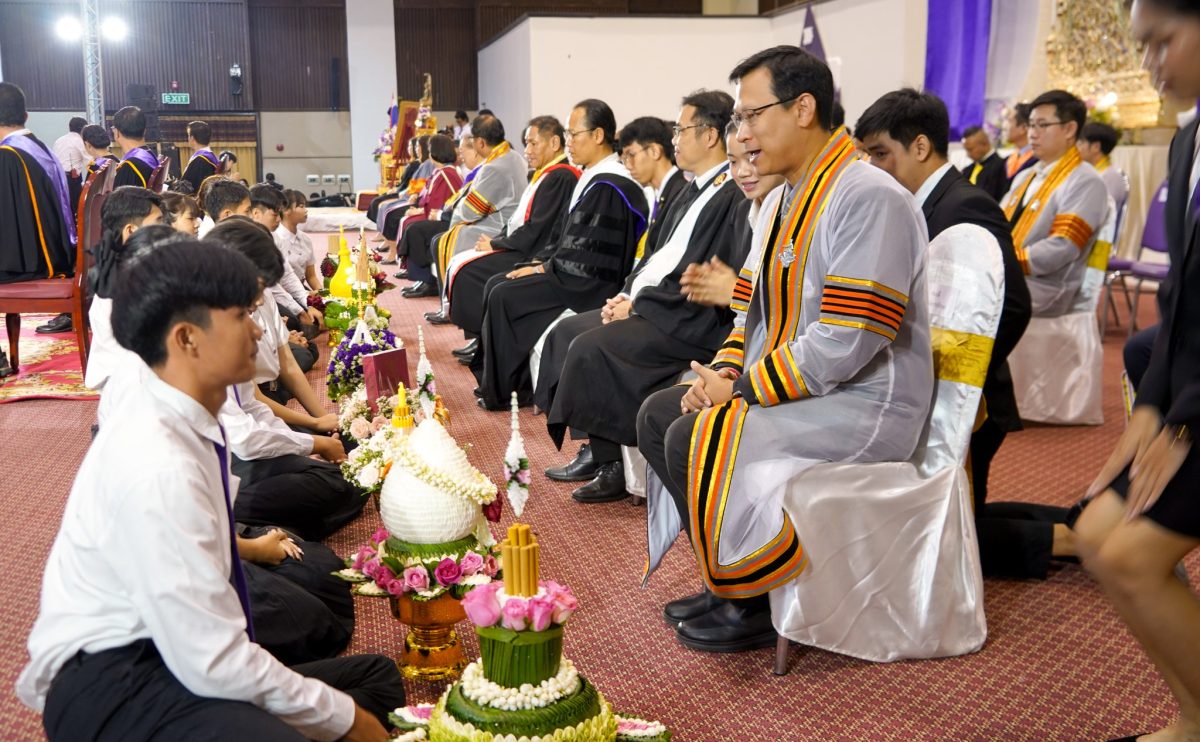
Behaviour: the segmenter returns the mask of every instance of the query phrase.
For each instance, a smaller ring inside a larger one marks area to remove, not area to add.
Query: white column
[[[378,143],[380,134],[388,124],[386,112],[396,87],[395,33],[393,0],[346,0],[347,45],[352,162],[352,188],[357,191],[375,188],[379,178],[379,167],[372,154]]]

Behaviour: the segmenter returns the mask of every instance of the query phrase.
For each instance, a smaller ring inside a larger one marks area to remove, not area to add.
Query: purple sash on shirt
[[[48,175],[57,195],[65,227],[72,247],[76,244],[76,224],[71,212],[65,173],[61,166],[51,153],[29,136],[13,133],[0,142],[0,146],[9,146],[31,157]]]
[[[188,162],[190,166],[191,161],[199,157],[202,157],[216,168],[219,167],[219,162],[216,155],[209,149],[205,148],[197,149]]]
[[[142,147],[135,147],[126,154],[122,160],[135,159],[150,167],[152,170],[158,168],[160,163],[158,159],[153,153]]]
[[[246,629],[249,639],[253,642],[255,638],[248,586],[237,546],[237,537],[233,513],[229,475],[228,453],[225,445],[213,442],[219,460],[223,487],[230,531],[232,565],[231,569],[234,585],[246,619]],[[222,436],[224,439],[224,431],[222,427]]]

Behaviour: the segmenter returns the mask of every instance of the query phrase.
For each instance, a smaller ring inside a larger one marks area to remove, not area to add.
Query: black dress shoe
[[[723,601],[721,605],[702,615],[680,622],[677,627],[677,637],[684,645],[696,650],[721,653],[738,652],[774,646],[777,640],[777,635],[772,625],[769,605],[763,605],[757,601],[749,607],[744,606],[741,601]]]
[[[408,272],[405,268],[394,273],[393,276],[398,279],[408,279]]]
[[[14,369],[11,366],[6,354],[0,349],[0,379],[10,376],[16,373]]]
[[[442,311],[435,312],[427,312],[424,316],[429,323],[435,325],[441,325],[450,324],[451,322],[450,318]]]
[[[572,491],[572,498],[578,502],[587,504],[596,503],[612,502],[628,498],[629,494],[625,488],[624,466],[621,460],[604,464],[598,469],[597,476],[589,483]]]
[[[483,390],[478,386],[473,389],[473,395],[478,399],[483,399]]]
[[[545,475],[552,480],[569,482],[578,481],[589,481],[595,478],[599,468],[594,461],[590,445],[585,443],[580,448],[575,458],[564,466],[549,468],[545,470]]]
[[[475,358],[473,354],[472,356],[461,357],[461,356],[456,359],[458,363],[467,367],[471,367],[474,362]]]
[[[476,353],[479,347],[479,339],[477,338],[471,340],[468,344],[461,348],[452,350],[452,354],[460,358],[471,357]]]
[[[42,325],[36,327],[36,333],[41,334],[51,334],[69,332],[73,330],[71,314],[67,313],[63,313],[58,315],[48,322]]]
[[[419,281],[402,290],[402,296],[405,298],[421,298],[430,297],[438,295],[438,290],[435,285],[421,281]]]
[[[708,590],[703,591],[688,597],[669,602],[664,606],[663,615],[667,622],[675,625],[682,621],[688,620],[708,613],[723,603],[715,594]]]

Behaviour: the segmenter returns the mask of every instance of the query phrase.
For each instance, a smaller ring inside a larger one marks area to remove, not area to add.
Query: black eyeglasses
[[[600,127],[592,127],[590,128],[576,131],[566,130],[565,132],[572,141],[576,136],[594,131]]]
[[[677,124],[672,125],[672,129],[674,137],[678,137],[686,130],[700,128],[710,128],[710,125],[701,123],[685,126],[681,126]]]
[[[794,101],[801,96],[797,95],[788,99],[775,101],[764,105],[748,109],[741,112],[735,112],[732,116],[731,121],[736,127],[740,127],[744,122],[752,127],[759,116],[766,110],[777,105],[785,105]]]

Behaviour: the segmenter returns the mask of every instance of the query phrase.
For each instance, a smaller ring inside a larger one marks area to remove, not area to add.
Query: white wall
[[[525,21],[479,52],[478,65],[480,108],[490,108],[505,126],[507,139],[515,145],[519,145],[523,125],[532,117],[549,111],[539,111],[533,114],[532,94],[534,83],[531,71],[531,22]],[[554,115],[563,116],[557,110]]]
[[[536,17],[527,19],[479,52],[479,97],[507,123],[545,113],[565,117],[573,104],[584,97],[602,98],[613,108],[618,124],[644,114],[674,119],[680,98],[699,87],[729,90],[728,73],[739,60],[773,44],[799,43],[804,13],[802,8],[774,17],[716,18],[650,18]],[[843,90],[842,99],[850,123],[882,93],[907,85],[921,86],[924,78],[926,0],[832,0],[813,6],[823,44]]]
[[[315,111],[311,112],[264,112],[260,114],[260,139],[264,174],[268,172],[274,173],[278,182],[307,194],[324,190],[329,194],[345,189],[336,182],[339,174],[353,174],[350,116],[348,112]],[[335,184],[321,183],[315,186],[306,183],[307,174],[334,175]],[[378,115],[380,131],[385,126],[386,118]]]
[[[372,190],[379,181],[379,168],[372,154],[377,145],[380,134],[388,123],[384,113],[396,89],[396,68],[393,0],[346,0],[347,47],[349,87],[351,143],[353,152],[352,187],[356,190]]]
[[[49,146],[58,138],[68,132],[70,119],[77,116],[86,118],[86,112],[81,111],[77,112],[51,111],[46,112],[28,111],[27,126],[37,137]]]

